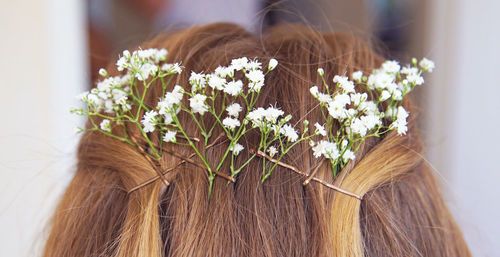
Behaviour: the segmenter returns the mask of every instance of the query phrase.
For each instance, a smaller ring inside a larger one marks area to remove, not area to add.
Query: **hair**
[[[216,177],[211,196],[207,201],[208,182],[205,170],[190,164],[181,165],[165,175],[170,184],[166,189],[159,180],[127,195],[128,190],[156,176],[154,168],[136,148],[97,132],[84,132],[78,148],[76,173],[55,211],[43,256],[141,256],[145,257],[162,256],[357,256],[471,256],[460,230],[446,207],[432,171],[424,161],[422,143],[416,127],[415,110],[410,100],[405,100],[404,106],[411,113],[406,136],[399,136],[393,131],[379,138],[369,138],[357,152],[355,158],[334,178],[329,163],[323,162],[316,176],[351,192],[364,196],[361,201],[313,182],[303,187],[304,177],[282,167],[277,167],[265,182],[261,183],[262,162],[255,159],[238,175],[235,183],[228,184],[225,178]],[[356,70],[371,71],[385,60],[364,41],[349,34],[320,32],[300,26],[288,24],[272,27],[257,36],[234,24],[218,23],[161,34],[140,47],[145,48],[165,48],[169,50],[167,62],[181,62],[186,71],[209,72],[221,65],[228,65],[232,59],[244,56],[257,58],[264,63],[274,57],[281,63],[268,75],[256,107],[274,104],[294,117],[291,122],[299,122],[306,117],[312,123],[321,121],[321,114],[309,92],[311,85],[323,85],[316,69],[324,67],[326,79],[331,80],[335,74],[350,74]],[[312,170],[318,163],[307,142],[297,145],[283,160],[305,171]],[[213,166],[223,155],[226,145],[207,149],[207,158]],[[163,169],[178,165],[176,157],[165,153],[159,163]],[[248,133],[241,142],[247,150],[255,146],[259,135]],[[152,86],[145,100],[152,105],[161,97],[161,91]],[[181,116],[181,121],[188,129],[188,134],[196,136],[200,134],[187,116]],[[171,83],[188,87],[189,72],[182,72]],[[186,146],[168,145],[175,151],[187,156],[191,153]],[[115,75],[120,74],[109,65],[108,70]],[[206,116],[205,123],[215,122]],[[244,150],[240,155],[252,155]]]

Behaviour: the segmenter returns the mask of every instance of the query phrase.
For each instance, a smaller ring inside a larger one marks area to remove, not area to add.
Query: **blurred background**
[[[426,77],[426,86],[415,91],[421,110],[422,133],[426,141],[427,157],[434,167],[446,198],[475,256],[500,256],[500,248],[496,247],[500,239],[500,172],[496,160],[499,153],[500,106],[497,98],[500,94],[500,84],[495,80],[499,72],[500,50],[500,0],[318,0],[146,0],[1,0],[0,17],[0,73],[3,78],[0,83],[0,107],[2,122],[0,129],[0,256],[39,256],[46,233],[45,226],[57,201],[72,175],[78,138],[72,128],[84,122],[69,114],[70,107],[78,105],[75,96],[91,86],[99,68],[116,58],[122,49],[136,46],[166,28],[179,28],[219,21],[235,22],[258,34],[268,26],[284,22],[302,23],[324,31],[343,31],[361,36],[377,45],[387,58],[395,58],[406,62],[412,57],[426,57],[435,61],[437,66],[433,73]]]

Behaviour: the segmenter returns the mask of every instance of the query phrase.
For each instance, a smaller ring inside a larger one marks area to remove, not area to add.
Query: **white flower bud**
[[[124,50],[123,53],[123,57],[127,58],[126,59],[130,58],[131,55],[129,51],[128,50]]]
[[[107,77],[108,76],[108,72],[103,68],[102,68],[100,69],[99,70],[99,75],[101,75],[103,77]]]
[[[325,75],[324,74],[324,70],[322,68],[318,68],[317,71],[317,73],[321,76]]]
[[[278,61],[276,59],[272,58],[269,62],[268,69],[269,71],[274,70],[278,63]]]

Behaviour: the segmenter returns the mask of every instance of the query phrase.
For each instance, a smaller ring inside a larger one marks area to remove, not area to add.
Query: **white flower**
[[[226,67],[220,66],[215,69],[214,74],[222,78],[226,78],[228,76],[233,76],[234,70],[234,68],[232,67]]]
[[[123,56],[124,57],[119,58],[116,63],[117,69],[118,71],[122,71],[127,68],[129,67],[128,60],[128,59]]]
[[[250,82],[248,85],[250,93],[251,92],[260,92],[261,89],[264,85],[264,81],[260,81],[258,82]]]
[[[339,152],[335,143],[330,142],[325,140],[321,140],[323,141],[318,142],[318,144],[312,148],[313,152],[313,155],[317,158],[321,157],[321,155],[325,156],[325,158],[330,159],[337,159],[339,156]]]
[[[331,96],[327,94],[321,93],[318,92],[317,97],[319,102],[323,104],[328,104],[332,102],[333,101]]]
[[[293,142],[294,142],[298,139],[299,135],[298,135],[296,130],[290,125],[289,124],[285,124],[281,129],[281,133],[287,137],[288,141]]]
[[[224,92],[230,95],[234,96],[238,95],[242,92],[242,88],[243,84],[241,80],[235,81],[234,80],[229,82],[228,82],[225,88],[224,87]]]
[[[316,86],[314,86],[310,88],[310,93],[316,98],[318,98],[318,93],[319,95],[318,87]]]
[[[407,120],[406,120],[409,115],[407,111],[401,106],[399,106],[397,110],[397,117],[395,121],[391,124],[391,128],[395,128],[397,129],[397,133],[400,135],[406,134],[407,130],[408,130],[407,125]]]
[[[230,105],[226,108],[226,112],[227,111],[229,116],[236,117],[238,117],[240,112],[242,111],[242,107],[237,103],[234,103]]]
[[[348,144],[349,143],[347,139],[344,139],[341,144],[343,150]]]
[[[237,155],[245,148],[240,144],[237,143],[233,145],[230,150],[232,151],[233,155],[237,156]]]
[[[104,119],[100,124],[100,125],[101,130],[108,131],[106,132],[111,132],[111,127],[110,120],[106,119]]]
[[[379,99],[379,101],[384,101],[390,98],[391,97],[391,93],[389,91],[385,90],[383,90]]]
[[[385,72],[390,73],[395,73],[399,72],[400,68],[400,66],[398,62],[397,61],[393,61],[387,60],[382,64],[382,68]]]
[[[246,76],[250,81],[255,82],[263,82],[264,80],[264,75],[262,71],[260,70],[252,70],[246,74]]]
[[[164,98],[159,101],[157,107],[159,111],[159,114],[164,115],[166,120],[165,123],[171,123],[171,114],[174,110],[174,105],[179,105],[183,97],[183,89],[180,85],[176,85],[173,90],[172,92],[168,92],[166,93]]]
[[[157,66],[152,64],[148,62],[146,62],[140,66],[139,71],[140,72],[136,73],[136,78],[141,81],[143,80],[147,80],[149,76],[149,75],[153,75],[157,72],[158,68]]]
[[[237,127],[241,125],[239,120],[235,118],[227,117],[222,122],[225,127],[232,131]]]
[[[248,59],[245,57],[241,57],[243,58],[233,59],[231,62],[231,66],[236,70],[241,70],[246,67],[248,63]]]
[[[208,83],[208,84],[211,88],[219,90],[223,90],[225,86],[226,82],[226,78],[222,78],[216,75],[210,74],[211,75],[207,75]]]
[[[424,81],[423,77],[417,74],[411,74],[413,75],[408,75],[406,78],[407,81],[408,79],[408,82],[416,85],[421,85],[425,82]]]
[[[142,121],[140,122],[143,124],[144,128],[144,132],[148,133],[149,132],[153,132],[155,129],[156,122],[156,117],[158,114],[157,112],[152,110],[153,111],[150,111],[145,113]]]
[[[324,71],[323,68],[319,68],[318,67],[317,72],[320,76],[323,76],[324,75]]]
[[[344,162],[346,162],[350,160],[354,160],[355,158],[355,157],[354,153],[350,150],[346,150],[343,155],[342,157],[343,157]]]
[[[353,93],[355,94],[350,94],[350,98],[354,106],[359,106],[361,102],[363,102],[367,100],[368,96],[366,93]]]
[[[420,67],[425,71],[427,71],[432,72],[435,66],[434,62],[426,58],[423,58],[419,63]]]
[[[182,72],[182,68],[179,63],[169,64],[170,63],[166,63],[161,66],[161,70],[171,73],[180,74]]]
[[[278,152],[275,146],[270,146],[267,150],[270,157],[274,157]]]
[[[248,70],[252,70],[261,69],[262,65],[259,61],[255,60],[251,60],[247,63],[246,68]]]
[[[320,125],[320,124],[316,122],[314,125],[315,126],[317,131],[320,135],[325,136],[327,135],[327,133],[323,125]]]
[[[368,81],[367,83],[370,89],[375,89],[373,88],[380,89],[385,89],[389,84],[394,83],[395,79],[395,76],[384,72],[377,72],[379,73],[372,74],[368,77]]]
[[[349,81],[348,77],[344,76],[335,75],[333,79],[333,82],[336,83],[343,89],[344,93],[348,93],[355,92],[354,87],[354,83],[351,81]]]
[[[370,130],[374,128],[379,125],[382,125],[382,122],[379,115],[369,114],[368,115],[360,117],[360,119],[363,123],[367,130]]]
[[[176,136],[177,132],[168,130],[167,131],[164,136],[163,139],[164,142],[176,142]]]
[[[192,71],[190,76],[189,81],[191,85],[197,85],[197,88],[204,88],[204,87],[206,83],[205,74],[199,73],[195,73],[197,72]]]
[[[268,67],[268,70],[274,70],[278,63],[279,62],[275,59],[274,58],[270,59]]]
[[[283,115],[284,113],[283,111],[278,108],[276,108],[271,106],[267,108],[264,113],[264,116],[268,122],[275,123],[279,117]]]
[[[361,102],[359,106],[359,110],[366,113],[376,113],[378,112],[378,108],[375,102],[371,101],[363,101],[365,102]]]
[[[417,75],[419,71],[418,69],[414,67],[406,66],[401,69],[401,74],[412,75]]]
[[[190,106],[194,113],[198,113],[201,115],[202,115],[207,111],[208,111],[209,106],[205,103],[207,96],[200,94],[196,94],[191,98],[189,99],[190,103]]]
[[[108,72],[103,68],[102,68],[100,69],[99,70],[99,75],[101,75],[103,77],[107,77],[108,76]]]
[[[358,82],[362,80],[363,73],[361,72],[363,71],[357,71],[353,73],[352,74],[352,78],[353,80]]]
[[[352,122],[350,126],[350,128],[353,134],[354,133],[359,134],[359,136],[364,137],[366,134],[368,129],[367,128],[362,120],[358,118],[355,118]]]

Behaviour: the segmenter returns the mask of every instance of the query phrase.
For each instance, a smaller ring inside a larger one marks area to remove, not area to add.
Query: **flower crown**
[[[424,83],[423,71],[432,71],[434,63],[424,57],[419,63],[414,57],[411,64],[402,68],[397,61],[385,61],[380,68],[366,75],[361,71],[352,72],[351,77],[335,75],[331,85],[325,80],[323,68],[317,70],[326,91],[321,93],[316,85],[310,88],[311,95],[317,100],[323,119],[323,124],[319,123],[310,126],[308,120],[304,120],[300,129],[289,122],[293,117],[275,106],[255,106],[265,83],[265,76],[277,67],[278,61],[272,58],[264,70],[260,61],[244,57],[232,60],[230,66],[220,66],[209,74],[192,72],[189,79],[190,89],[170,83],[174,75],[182,72],[183,68],[180,63],[166,63],[167,49],[140,49],[131,53],[126,49],[116,63],[117,69],[125,75],[111,77],[105,69],[100,69],[99,74],[104,78],[89,92],[84,92],[78,97],[87,107],[71,109],[73,113],[89,117],[92,126],[88,129],[78,128],[78,131],[97,131],[138,148],[154,166],[165,151],[181,159],[179,165],[186,162],[202,167],[208,172],[210,196],[214,178],[218,175],[233,183],[237,174],[257,156],[262,158],[262,183],[266,180],[278,164],[307,177],[304,186],[312,180],[334,189],[361,199],[361,197],[336,187],[323,180],[313,177],[316,170],[307,173],[280,161],[292,148],[303,141],[308,141],[314,157],[329,160],[334,177],[351,160],[355,160],[355,153],[368,137],[378,137],[394,129],[400,135],[407,133],[407,112],[402,105],[403,98],[416,87]],[[257,149],[248,149],[251,154],[248,159],[236,162],[244,148],[238,141],[251,130],[260,131],[260,139]],[[222,158],[216,167],[210,166],[205,152],[218,143],[222,137],[229,142]],[[187,134],[185,127],[179,120],[179,115],[182,111],[190,116],[204,138],[195,138]],[[155,86],[161,87],[163,97],[153,106],[147,105],[144,99],[149,89]],[[176,144],[192,148],[194,152],[191,156],[183,156],[168,149],[168,144]],[[139,138],[128,134],[125,123],[133,123],[140,132]],[[168,171],[158,171],[158,177],[138,186],[134,190],[159,178],[168,186],[164,174]],[[161,145],[153,143],[150,132],[160,131]],[[215,120],[215,124],[204,124],[204,115],[211,115]],[[220,171],[225,162],[229,163],[230,174]],[[219,135],[213,135],[216,125],[224,131]],[[145,151],[138,140],[147,144],[150,151]],[[367,93],[356,92],[356,88],[365,88]],[[121,127],[123,134],[117,134],[112,131]],[[245,102],[245,108],[238,104],[238,100]],[[99,125],[93,118],[103,119]],[[202,162],[193,161],[195,156]],[[204,147],[198,147],[200,141]]]

